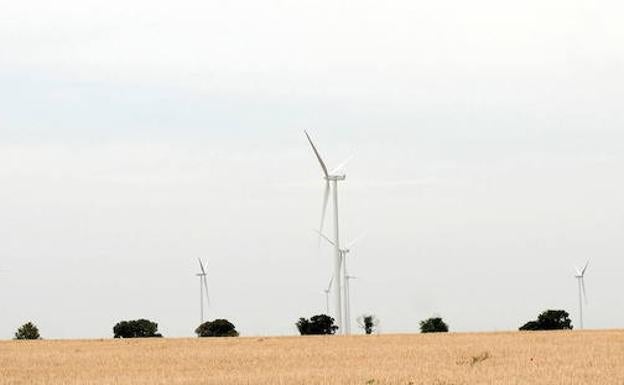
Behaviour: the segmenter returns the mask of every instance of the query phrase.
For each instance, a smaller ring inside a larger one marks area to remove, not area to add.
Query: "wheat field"
[[[246,384],[359,384],[363,385],[380,384],[426,385],[527,384],[613,384],[624,385],[624,331],[521,332],[493,333],[461,333],[410,335],[296,337],[208,339],[79,340],[0,341],[0,385],[42,384],[59,385],[118,384],[122,385],[159,384]]]

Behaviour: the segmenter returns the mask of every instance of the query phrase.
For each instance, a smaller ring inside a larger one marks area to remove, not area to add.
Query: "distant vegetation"
[[[312,316],[309,320],[305,318],[300,318],[296,325],[301,335],[333,335],[338,330],[338,326],[334,325],[334,318],[324,314]]]
[[[375,315],[369,314],[365,314],[358,318],[358,323],[360,327],[364,330],[365,334],[369,335],[376,331],[377,326],[379,322],[379,321]]]
[[[429,333],[448,332],[450,327],[446,324],[441,317],[433,317],[425,320],[420,321],[420,327],[421,333]]]
[[[569,318],[569,313],[563,310],[546,310],[538,316],[537,320],[529,321],[519,328],[519,330],[524,331],[553,330],[561,330],[572,329],[571,321]]]
[[[38,328],[32,322],[28,322],[20,327],[15,334],[15,340],[36,340],[41,338]]]
[[[518,329],[522,331],[559,330],[569,330],[573,328],[568,312],[561,310],[544,310],[536,319],[527,322]],[[113,328],[114,338],[138,338],[163,337],[158,331],[158,323],[145,319],[120,321]],[[325,314],[314,315],[309,319],[302,317],[295,323],[300,335],[334,335],[338,329],[333,318]],[[231,322],[226,319],[216,319],[212,321],[206,321],[194,330],[198,337],[238,337],[239,333]],[[449,332],[449,327],[441,317],[433,317],[419,322],[421,333],[432,333]],[[15,340],[32,340],[41,339],[39,331],[35,324],[28,322],[19,327],[15,334]],[[375,332],[379,322],[373,314],[364,314],[358,318],[357,322],[367,335]]]
[[[158,331],[158,324],[154,322],[144,319],[137,319],[139,320],[123,321],[116,324],[113,328],[114,338],[138,338],[161,337],[163,336]]]
[[[200,337],[238,337],[239,333],[236,331],[235,327],[232,323],[225,319],[215,319],[217,320],[205,322],[198,327],[194,332]]]

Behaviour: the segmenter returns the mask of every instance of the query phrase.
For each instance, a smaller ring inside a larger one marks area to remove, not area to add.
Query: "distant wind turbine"
[[[339,249],[340,257],[342,264],[344,283],[343,287],[344,297],[344,313],[345,317],[344,322],[344,330],[347,335],[351,333],[351,319],[350,296],[350,280],[358,278],[348,274],[347,263],[347,255],[351,250],[352,247],[362,239],[364,235],[361,235],[348,244],[343,248]],[[335,243],[323,234],[319,232],[319,235],[330,244],[335,246]]]
[[[589,262],[588,260],[582,269],[575,268],[577,273],[575,276],[578,282],[579,300],[579,311],[580,329],[583,329],[583,302],[587,303],[586,288],[585,290],[584,276],[588,266]]]
[[[346,180],[346,175],[342,174],[338,174],[350,159],[344,162],[330,172],[321,157],[316,147],[308,134],[305,130],[304,132],[314,152],[323,172],[325,181],[325,187],[319,232],[322,233],[330,191],[333,191],[334,229],[334,240],[333,242],[335,250],[334,273],[335,287],[339,289],[335,291],[335,308],[336,326],[338,326],[340,333],[344,333],[343,327],[342,308],[342,298],[341,289],[342,274],[341,270],[342,266],[342,261],[340,249],[339,230],[338,199],[338,182]]]
[[[206,297],[206,305],[209,306],[210,302],[207,283],[207,277],[206,270],[207,264],[203,262],[198,258],[199,263],[201,272],[196,274],[197,277],[199,277],[200,293],[200,325],[204,323],[204,290]]]

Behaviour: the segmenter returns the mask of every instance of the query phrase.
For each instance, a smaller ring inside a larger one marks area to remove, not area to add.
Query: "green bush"
[[[158,324],[154,322],[144,319],[137,319],[139,320],[123,321],[116,324],[113,328],[114,338],[139,338],[162,337],[162,335],[157,332]]]
[[[239,333],[235,329],[235,327],[232,323],[225,319],[215,319],[217,320],[205,322],[195,329],[195,333],[200,337],[238,337]]]
[[[448,332],[449,329],[447,324],[443,320],[441,317],[434,317],[426,320],[420,321],[420,327],[421,333],[431,333],[444,332]]]
[[[20,327],[15,334],[15,340],[36,340],[41,338],[37,326],[32,323],[33,322],[28,322]]]
[[[524,331],[554,330],[571,330],[573,327],[569,318],[569,313],[563,310],[546,310],[539,315],[537,320],[529,321],[519,328],[519,330]]]
[[[296,325],[301,335],[334,335],[339,326],[334,325],[334,318],[324,314],[316,315],[310,318],[309,320],[305,318],[300,318]]]

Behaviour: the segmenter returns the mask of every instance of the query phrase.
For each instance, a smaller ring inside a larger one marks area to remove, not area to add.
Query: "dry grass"
[[[413,385],[540,384],[584,384],[624,384],[624,331],[576,331],[572,332],[506,333],[425,335],[386,335],[382,336],[201,339],[102,340],[94,341],[0,341],[0,385],[36,384],[65,385],[114,384],[132,385],[151,384],[232,384],[358,384],[365,385],[392,384]]]

